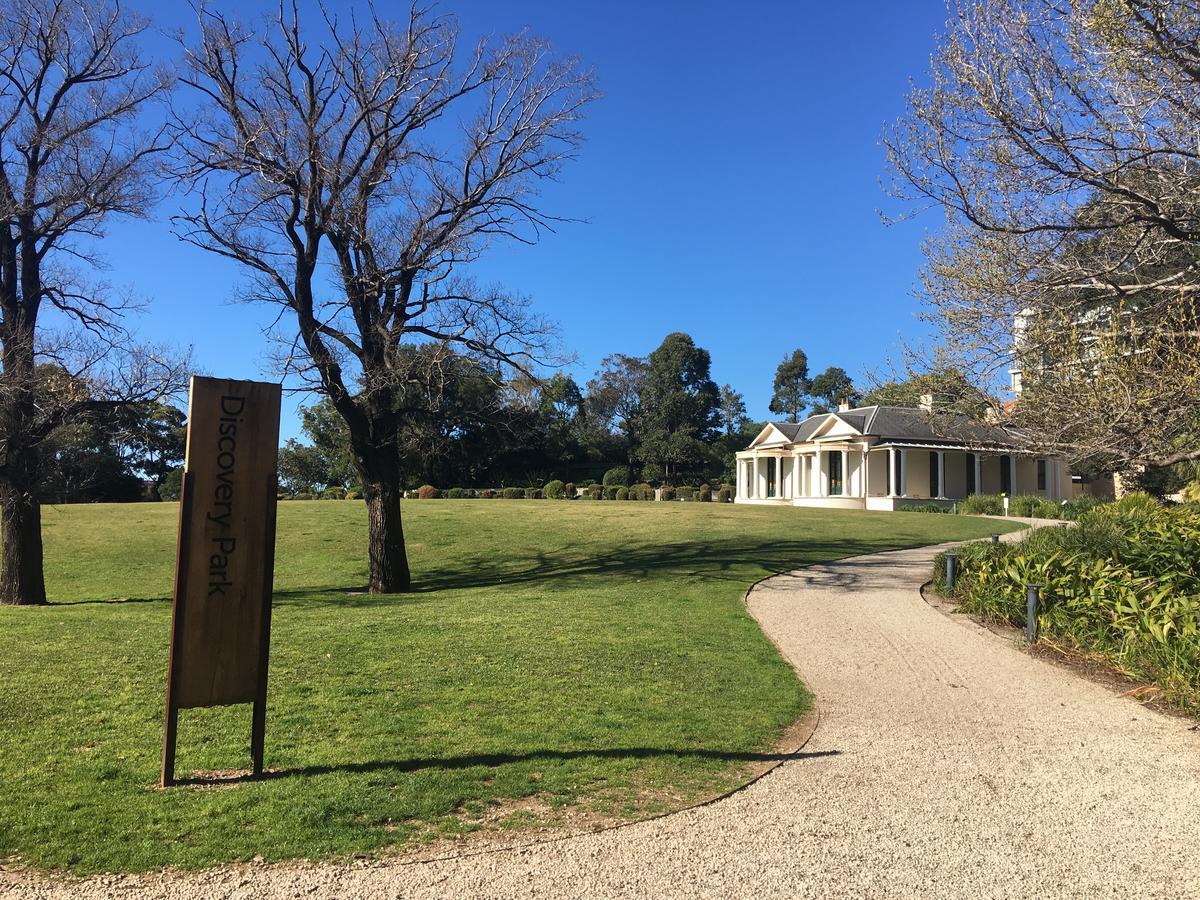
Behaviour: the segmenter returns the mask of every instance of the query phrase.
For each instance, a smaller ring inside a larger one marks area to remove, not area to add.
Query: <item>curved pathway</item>
[[[1008,640],[928,607],[918,595],[936,547],[861,557],[779,576],[762,583],[748,597],[751,612],[820,699],[821,723],[802,753],[750,787],[717,804],[606,832],[472,857],[408,865],[237,867],[187,876],[148,876],[63,885],[62,896],[150,894],[175,897],[634,897],[1125,896],[1200,897],[1200,729],[1190,720],[1167,717],[1025,653]]]

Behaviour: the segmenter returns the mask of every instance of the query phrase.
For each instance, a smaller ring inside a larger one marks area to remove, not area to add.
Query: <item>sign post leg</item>
[[[165,788],[175,785],[175,764],[178,712],[179,711],[169,704],[166,710],[160,786]]]

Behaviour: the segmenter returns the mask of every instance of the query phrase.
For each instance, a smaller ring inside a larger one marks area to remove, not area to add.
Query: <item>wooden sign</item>
[[[281,395],[279,384],[198,377],[191,378],[185,466],[181,495],[164,737],[162,785],[173,784],[178,713],[179,709],[245,703],[254,703],[251,746],[254,775],[261,775],[262,765],[275,535],[277,453]]]

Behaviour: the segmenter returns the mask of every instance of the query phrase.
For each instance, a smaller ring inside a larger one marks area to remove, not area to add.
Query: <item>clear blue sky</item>
[[[572,373],[582,385],[607,353],[647,354],[671,331],[686,331],[712,354],[714,379],[744,392],[752,418],[766,418],[774,369],[784,354],[801,346],[814,372],[838,364],[856,376],[922,332],[912,294],[923,230],[939,224],[932,215],[896,227],[882,224],[876,210],[888,203],[878,183],[885,166],[878,140],[884,122],[899,114],[909,78],[924,79],[935,34],[947,18],[942,0],[840,4],[809,2],[626,2],[622,0],[447,0],[440,7],[461,17],[464,37],[529,28],[595,66],[604,95],[585,125],[588,142],[580,158],[547,193],[548,209],[589,223],[565,226],[533,248],[500,248],[477,269],[480,277],[532,295],[538,308],[561,323],[565,343],[581,360]],[[164,201],[154,221],[113,225],[105,249],[111,283],[130,286],[151,303],[135,326],[143,337],[193,345],[197,365],[213,375],[253,378],[266,372],[264,327],[272,310],[229,303],[239,273],[230,265],[177,241],[165,222],[179,198]],[[166,29],[190,21],[185,3],[141,4]],[[297,435],[296,398],[286,402],[282,437]],[[244,0],[233,7],[246,17],[271,7],[271,0]]]

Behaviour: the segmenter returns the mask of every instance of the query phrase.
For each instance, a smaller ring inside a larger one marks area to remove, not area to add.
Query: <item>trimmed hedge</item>
[[[517,487],[507,487],[502,489],[501,493],[502,499],[523,499],[525,496],[525,490]]]
[[[525,489],[524,494],[524,499],[542,499],[542,491],[540,488],[530,487]]]
[[[1003,509],[1002,498],[998,495],[974,494],[960,502],[958,508],[960,514],[997,515],[1003,515]]]
[[[615,497],[614,499],[618,501],[625,501],[629,499],[629,488],[622,486],[617,488],[616,487]]]
[[[676,499],[676,491],[674,487],[668,486],[663,486],[660,490],[659,495],[659,499],[663,501],[671,501]]]
[[[327,500],[340,500],[345,499],[346,495],[345,489],[339,486],[330,487],[321,493],[320,499]]]
[[[604,486],[594,483],[588,486],[587,492],[593,500],[601,500],[604,496]]]
[[[569,500],[577,499],[577,489],[575,483],[571,482],[567,482],[564,486],[564,490],[565,498]]]
[[[438,499],[442,497],[442,493],[438,488],[431,485],[423,485],[418,489],[417,494],[418,499]]]
[[[480,499],[494,499],[498,496],[498,492],[493,489],[484,489],[480,491]]]
[[[727,502],[732,502],[733,498],[732,492],[727,487],[723,486],[718,490],[716,498],[718,502],[726,503]]]
[[[466,489],[459,487],[450,488],[446,493],[446,498],[451,499],[468,499],[471,495]]]
[[[711,486],[707,483],[701,485],[697,490],[696,495],[694,499],[700,502],[711,502],[713,499],[713,494]]]
[[[555,499],[553,500],[563,499],[565,494],[565,486],[562,480],[552,480],[545,484],[542,490],[543,496],[547,499]]]
[[[604,499],[611,501],[617,499],[617,490],[625,486],[622,485],[606,485],[604,488]]]
[[[640,483],[632,486],[629,490],[629,499],[634,500],[646,501],[655,499],[654,487],[646,483]]]
[[[690,486],[679,486],[676,492],[679,500],[684,501],[691,501],[694,499],[695,489]]]

